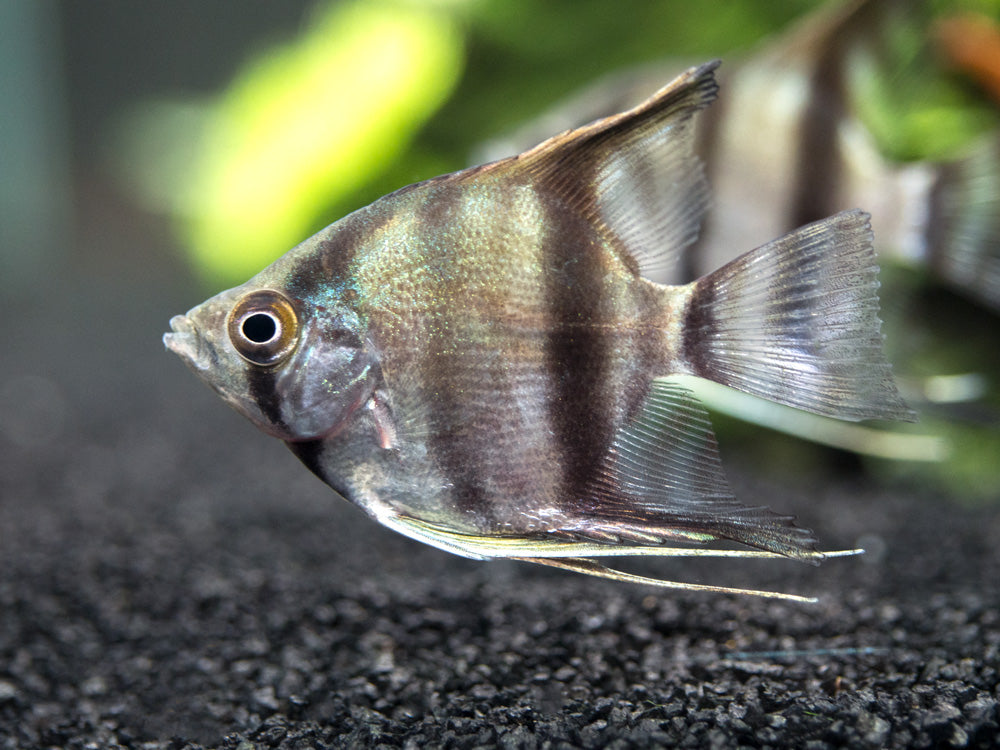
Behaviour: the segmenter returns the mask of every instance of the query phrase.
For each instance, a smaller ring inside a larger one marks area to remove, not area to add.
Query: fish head
[[[164,343],[227,402],[264,431],[285,441],[318,440],[338,433],[372,397],[381,377],[377,355],[367,338],[363,319],[349,303],[350,295],[325,294],[321,300],[307,294],[295,295],[292,285],[282,284],[280,275],[264,272],[245,284],[223,292],[170,321],[171,332],[164,335]]]

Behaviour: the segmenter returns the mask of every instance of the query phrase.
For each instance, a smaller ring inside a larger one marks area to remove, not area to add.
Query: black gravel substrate
[[[727,563],[649,562],[636,569],[683,580],[771,588],[821,596],[819,605],[801,605],[729,596],[666,592],[514,563],[476,563],[438,552],[378,528],[311,477],[279,443],[262,435],[218,401],[158,342],[169,316],[199,301],[198,294],[86,279],[3,304],[4,363],[0,380],[0,748],[109,748],[540,747],[999,747],[1000,706],[1000,513],[995,506],[974,510],[928,492],[880,489],[855,476],[809,484],[730,471],[739,494],[796,514],[831,548],[865,544],[868,556],[831,560],[819,567],[786,562]]]

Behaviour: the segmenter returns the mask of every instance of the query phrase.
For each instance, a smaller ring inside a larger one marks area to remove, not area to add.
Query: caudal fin
[[[936,180],[929,194],[926,251],[929,265],[955,288],[1000,312],[1000,141],[991,136],[963,159],[939,166]]]
[[[803,227],[744,255],[693,283],[685,318],[684,354],[691,373],[765,399],[827,416],[853,421],[872,418],[913,420],[914,416],[899,394],[883,352],[879,314],[877,269],[868,214],[854,209]]]

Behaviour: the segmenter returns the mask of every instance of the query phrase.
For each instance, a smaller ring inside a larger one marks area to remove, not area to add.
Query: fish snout
[[[191,321],[184,315],[176,315],[170,319],[169,324],[172,331],[163,335],[163,342],[166,348],[179,356],[194,369],[203,371],[208,365],[208,358],[205,354],[201,339]]]

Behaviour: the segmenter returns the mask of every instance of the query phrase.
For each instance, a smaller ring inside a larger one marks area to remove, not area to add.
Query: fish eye
[[[230,313],[227,325],[230,341],[241,357],[254,364],[265,366],[275,365],[285,360],[295,349],[298,339],[298,318],[292,305],[286,297],[274,290],[263,290],[250,293],[239,300]]]

